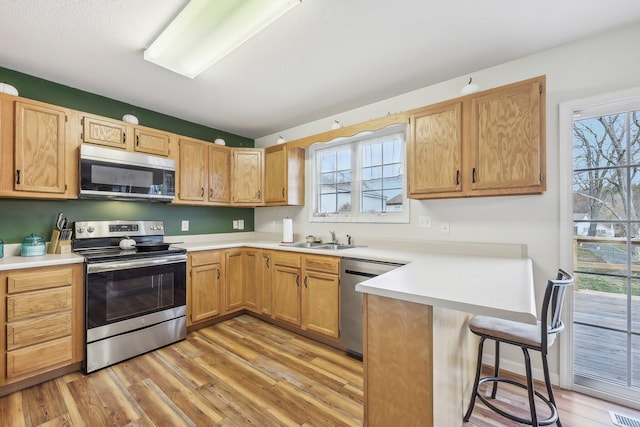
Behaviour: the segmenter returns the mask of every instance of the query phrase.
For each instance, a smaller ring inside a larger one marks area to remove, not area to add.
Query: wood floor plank
[[[76,372],[46,383],[0,398],[0,427],[55,427],[59,426],[90,427],[222,426],[226,427],[265,426],[357,426],[363,424],[363,372],[361,363],[340,351],[247,315],[243,315],[191,333],[185,340],[87,375]],[[566,390],[556,390],[556,397],[564,427],[590,427],[611,426],[607,409],[613,409],[636,418],[640,417],[640,412]],[[477,403],[470,422],[448,427],[498,427],[521,426],[492,412],[482,404]],[[499,403],[526,416],[528,409],[527,400],[521,389],[500,388]]]

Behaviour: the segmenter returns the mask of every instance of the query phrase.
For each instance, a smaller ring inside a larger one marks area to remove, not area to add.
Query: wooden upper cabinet
[[[409,197],[417,199],[526,194],[539,194],[546,190],[545,169],[545,76],[535,78],[474,94],[410,112],[411,128],[407,151]]]
[[[229,204],[231,200],[230,171],[230,149],[226,147],[214,144],[210,144],[208,148],[208,198],[209,202],[219,204]]]
[[[178,196],[179,201],[202,202],[206,201],[207,185],[207,163],[208,159],[207,152],[208,147],[206,143],[185,138],[181,138],[178,142],[179,157],[177,165],[178,181]]]
[[[254,206],[262,204],[263,200],[263,150],[250,148],[233,148],[232,153],[231,182],[232,194],[232,204],[237,205]]]
[[[64,110],[38,103],[15,102],[15,143],[14,147],[15,165],[15,191],[64,194],[66,189],[65,184],[65,164],[66,114]]]
[[[545,108],[544,95],[544,77],[513,84],[473,97],[471,103],[471,156],[472,176],[471,189],[476,190],[499,190],[508,193],[539,193],[545,190],[544,169],[544,112]]]
[[[411,134],[407,146],[407,158],[409,181],[409,197],[419,197],[425,194],[444,192],[457,192],[462,190],[461,180],[462,166],[462,102],[441,103],[415,112],[410,116]]]
[[[127,149],[127,125],[123,122],[85,115],[81,118],[82,132],[81,137],[83,142],[107,146],[120,149]]]
[[[162,131],[140,127],[134,127],[134,151],[161,156],[168,156],[169,154],[170,134]]]
[[[286,147],[286,143],[265,148],[265,177],[264,200],[265,204],[270,206],[281,205],[304,205],[304,149],[299,147],[293,148]]]

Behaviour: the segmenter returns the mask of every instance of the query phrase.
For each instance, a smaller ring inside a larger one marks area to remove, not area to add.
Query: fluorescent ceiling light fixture
[[[194,78],[276,20],[292,8],[299,4],[302,0],[191,0],[144,53],[144,59],[187,77]]]

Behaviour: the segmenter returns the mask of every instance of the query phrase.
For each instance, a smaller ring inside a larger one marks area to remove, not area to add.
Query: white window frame
[[[378,131],[360,133],[354,136],[346,138],[339,138],[330,142],[316,143],[309,147],[310,180],[312,198],[309,211],[309,222],[334,223],[410,223],[409,200],[407,196],[406,167],[406,125],[393,125]],[[360,144],[369,141],[386,137],[395,134],[401,134],[403,138],[402,159],[403,183],[402,202],[402,212],[368,213],[360,213],[362,171],[362,160],[359,154]],[[352,154],[352,170],[351,212],[347,213],[325,214],[320,215],[316,214],[319,202],[317,153],[323,151],[347,145],[351,146]]]

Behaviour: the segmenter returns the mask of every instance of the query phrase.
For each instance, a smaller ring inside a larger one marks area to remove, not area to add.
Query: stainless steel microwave
[[[129,152],[81,143],[80,150],[80,198],[128,200],[161,201],[165,202],[173,200],[175,196],[175,160],[161,157]]]

